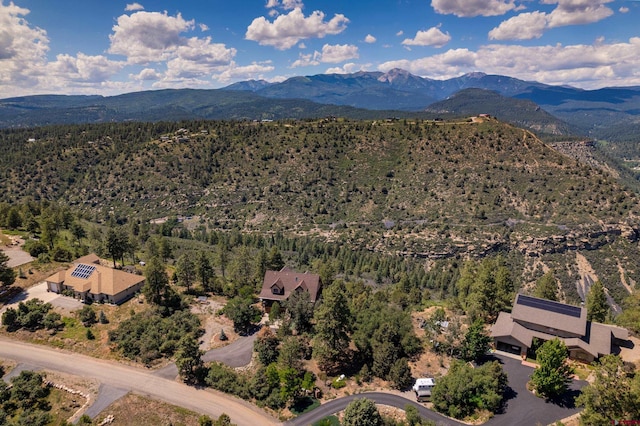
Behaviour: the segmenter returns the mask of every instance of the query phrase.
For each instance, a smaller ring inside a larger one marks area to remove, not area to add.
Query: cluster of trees
[[[582,388],[581,394],[577,399],[577,404],[584,407],[580,419],[582,425],[590,425],[609,424],[615,421],[637,421],[640,417],[640,374],[635,369],[633,365],[626,365],[619,356],[613,355],[604,356],[598,361],[594,372],[595,378],[592,383]]]
[[[78,216],[68,207],[47,201],[36,202],[30,201],[21,204],[14,204],[0,203],[0,227],[6,227],[7,229],[23,231],[36,238],[27,240],[24,248],[34,257],[43,262],[55,261],[66,262],[87,253],[88,247],[82,243],[82,239],[86,237],[86,233]]]
[[[501,407],[508,381],[507,377],[498,361],[486,363],[479,367],[474,368],[467,363],[460,361],[454,361],[446,375],[438,380],[432,392],[431,398],[435,409],[451,417],[462,419],[473,414],[478,410],[487,410],[494,413]]]
[[[47,426],[52,420],[52,416],[49,414],[50,408],[47,398],[49,395],[49,389],[44,383],[44,377],[42,374],[26,370],[11,379],[11,386],[2,380],[0,380],[0,424],[8,426]],[[0,365],[0,378],[4,373]]]
[[[16,308],[8,307],[2,316],[2,324],[6,326],[8,331],[15,331],[23,328],[27,330],[32,331],[45,328],[53,331],[61,329],[64,325],[61,319],[61,315],[56,312],[52,311],[52,306],[48,303],[44,303],[39,299],[35,298],[24,302],[20,302]]]
[[[160,358],[173,356],[177,349],[182,338],[191,333],[200,336],[201,332],[199,319],[187,310],[179,310],[168,316],[163,316],[156,308],[135,314],[118,325],[117,329],[109,331],[109,341],[126,357],[148,364]]]
[[[151,304],[151,309],[136,313],[126,320],[120,323],[117,328],[109,332],[109,341],[127,357],[148,364],[162,357],[171,357],[177,353],[184,359],[180,368],[184,373],[186,379],[193,380],[199,373],[199,365],[188,365],[194,362],[185,360],[190,357],[199,358],[199,352],[193,350],[193,342],[204,332],[200,327],[200,319],[188,310],[188,305],[180,294],[171,286],[164,262],[158,257],[152,257],[146,266],[145,275],[146,280],[142,290],[146,300]]]
[[[456,302],[469,316],[473,320],[480,319],[490,323],[496,319],[500,311],[509,310],[513,302],[515,287],[510,270],[501,256],[496,257],[488,257],[479,262],[469,261],[464,264],[459,277],[455,285],[456,293]]]

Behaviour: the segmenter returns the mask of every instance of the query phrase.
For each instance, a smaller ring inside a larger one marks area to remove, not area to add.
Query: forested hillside
[[[451,122],[396,120],[364,121],[333,120],[265,122],[198,121],[175,123],[134,123],[44,127],[26,130],[2,130],[0,148],[0,188],[7,202],[48,199],[67,204],[95,222],[114,218],[119,224],[133,219],[145,221],[155,217],[198,214],[209,229],[270,232],[317,237],[323,240],[376,251],[428,258],[480,257],[499,252],[510,254],[523,272],[523,284],[538,278],[548,266],[555,269],[571,301],[579,297],[574,283],[581,280],[582,273],[575,260],[576,252],[586,252],[616,301],[625,298],[621,277],[638,280],[636,268],[640,254],[637,243],[638,227],[637,197],[604,170],[588,167],[555,151],[530,133],[489,118]]]

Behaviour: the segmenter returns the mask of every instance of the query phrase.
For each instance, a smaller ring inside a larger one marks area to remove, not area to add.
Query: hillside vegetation
[[[574,299],[578,298],[572,284],[582,277],[575,265],[575,252],[583,250],[599,253],[604,248],[622,255],[597,261],[613,274],[599,277],[619,301],[625,294],[617,271],[637,281],[635,266],[640,255],[637,244],[638,226],[637,197],[604,170],[586,166],[555,151],[527,131],[488,118],[453,122],[397,120],[361,121],[335,120],[260,122],[198,121],[175,123],[133,123],[45,127],[22,130],[2,130],[0,146],[0,189],[8,202],[45,199],[63,202],[84,213],[88,219],[99,221],[115,218],[119,222],[182,214],[198,214],[210,229],[284,233],[311,236],[375,251],[430,258],[480,256],[502,251],[517,255],[527,275],[523,282],[537,278],[545,267],[553,267]]]

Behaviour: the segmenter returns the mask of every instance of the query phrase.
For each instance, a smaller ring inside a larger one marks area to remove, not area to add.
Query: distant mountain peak
[[[272,84],[264,80],[251,80],[243,81],[231,84],[223,89],[228,90],[248,91],[255,92],[259,90]]]
[[[401,79],[402,80],[406,80],[410,78],[415,78],[417,77],[405,70],[397,68],[395,68],[388,71],[379,77],[378,76],[378,81],[383,82],[392,83],[397,80]]]
[[[479,79],[484,77],[488,75],[487,74],[482,72],[471,72],[466,74],[465,73],[464,77],[476,79]]]

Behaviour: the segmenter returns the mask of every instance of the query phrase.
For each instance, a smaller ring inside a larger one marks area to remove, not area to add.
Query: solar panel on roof
[[[517,299],[517,304],[547,311],[569,316],[573,317],[580,318],[581,314],[581,308],[552,301],[530,297],[525,295],[519,295]]]
[[[95,271],[96,267],[91,265],[80,264],[72,271],[71,276],[83,279],[86,279]]]

